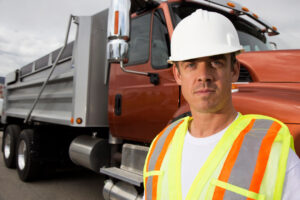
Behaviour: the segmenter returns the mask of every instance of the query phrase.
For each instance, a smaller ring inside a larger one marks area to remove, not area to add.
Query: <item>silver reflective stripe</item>
[[[242,145],[235,163],[233,167],[229,178],[228,183],[249,190],[252,178],[254,172],[259,151],[262,141],[271,126],[274,122],[274,121],[262,119],[256,119],[251,130],[245,135]],[[243,200],[247,198],[238,194],[226,190],[224,197],[224,200]]]
[[[230,200],[228,199],[233,200],[247,200],[247,197],[241,195],[234,192],[233,192],[226,190],[223,200],[227,199]]]
[[[153,180],[153,176],[149,176],[147,179],[146,192],[147,190],[146,195],[147,196],[146,200],[152,200],[152,188]]]
[[[173,129],[175,126],[179,124],[182,120],[177,120],[177,121],[169,125],[163,134],[159,139],[157,142],[156,146],[152,155],[149,161],[148,167],[148,171],[151,171],[155,169],[155,165],[163,147],[166,139],[169,134]]]
[[[150,159],[148,164],[148,168],[147,171],[151,171],[155,170],[155,166],[158,158],[162,150],[165,143],[167,137],[174,127],[179,124],[182,120],[183,119],[181,119],[174,122],[168,126],[162,135],[158,140],[156,144],[156,146]],[[152,198],[152,190],[153,176],[149,176],[147,179],[147,183],[146,187],[147,193],[147,200],[151,200]]]

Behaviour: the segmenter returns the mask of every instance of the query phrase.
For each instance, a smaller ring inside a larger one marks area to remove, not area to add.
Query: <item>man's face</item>
[[[232,82],[236,82],[238,80],[239,72],[239,65],[235,63],[232,69],[231,57],[230,54],[221,55],[196,59],[186,61],[182,61],[178,62],[179,71],[177,67],[173,67],[174,76],[178,84],[181,85],[183,95],[186,100],[189,104],[192,111],[203,113],[217,113],[227,108],[232,105],[231,94],[231,86]]]

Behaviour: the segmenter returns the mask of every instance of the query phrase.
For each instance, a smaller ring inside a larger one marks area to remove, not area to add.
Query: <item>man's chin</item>
[[[216,106],[208,105],[201,105],[196,107],[194,108],[196,109],[192,109],[195,111],[199,113],[213,113],[217,112],[217,108]]]

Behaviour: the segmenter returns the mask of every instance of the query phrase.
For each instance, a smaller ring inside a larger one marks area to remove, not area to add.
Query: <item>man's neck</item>
[[[216,113],[204,113],[192,112],[193,118],[193,119],[189,126],[189,130],[192,136],[197,137],[207,137],[216,133],[217,133],[225,128],[230,124],[233,122],[237,115],[237,111],[233,108],[229,110],[231,111]]]

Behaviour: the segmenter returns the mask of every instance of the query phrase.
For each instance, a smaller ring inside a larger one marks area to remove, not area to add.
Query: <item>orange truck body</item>
[[[168,122],[184,113],[189,112],[189,108],[180,93],[180,88],[176,83],[173,77],[172,67],[159,70],[154,70],[151,65],[151,59],[142,64],[127,66],[128,69],[137,71],[158,73],[160,78],[160,85],[155,85],[151,84],[148,79],[142,76],[124,73],[116,63],[111,65],[109,88],[109,125],[113,136],[128,140],[132,140],[145,143],[150,143],[155,136],[166,126]],[[244,52],[237,57],[240,65],[248,71],[252,81],[250,82],[236,83],[239,92],[233,93],[233,100],[235,108],[243,114],[259,114],[271,116],[284,122],[289,128],[294,137],[296,152],[300,156],[300,69],[299,65],[300,61],[300,50],[274,50],[270,51]],[[171,38],[174,27],[172,21],[168,3],[177,1],[170,1],[161,4],[153,10],[149,11],[153,13],[158,9],[162,9],[166,20],[169,36]],[[115,115],[115,96],[119,94],[122,98],[122,104],[121,115]],[[151,57],[151,50],[148,55]]]

